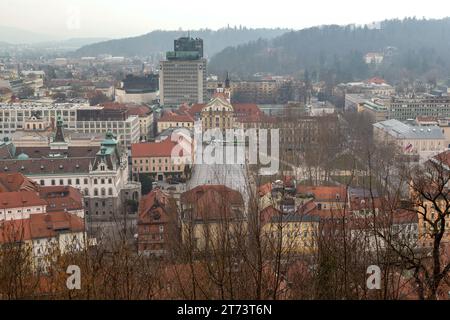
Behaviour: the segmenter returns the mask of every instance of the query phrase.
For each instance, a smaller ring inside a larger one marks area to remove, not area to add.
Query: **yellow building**
[[[418,240],[419,246],[425,247],[429,247],[433,246],[433,236],[434,230],[432,225],[423,218],[425,217],[431,221],[436,221],[438,218],[438,214],[439,210],[437,210],[431,201],[424,200],[416,209],[418,213]],[[450,223],[448,217],[445,222],[445,231],[442,240],[443,243],[450,241]],[[439,200],[439,206],[440,210],[444,212],[448,206],[448,200]]]
[[[157,132],[160,133],[167,129],[172,128],[183,128],[192,129],[194,126],[194,120],[189,114],[181,112],[176,113],[171,111],[166,111],[157,122]]]
[[[219,91],[214,96],[211,100],[201,111],[201,116],[202,126],[203,130],[207,130],[217,128],[221,129],[223,131],[227,129],[233,129],[235,125],[234,109],[230,102],[228,97],[226,93]]]
[[[132,144],[131,150],[132,160],[132,170],[133,174],[139,174],[143,173],[152,175],[156,179],[161,181],[167,178],[180,177],[184,175],[186,168],[192,161],[192,156],[194,153],[190,150],[185,150],[188,148],[183,148],[183,150],[175,155],[171,155],[177,146],[177,144],[169,139],[166,139],[161,142],[153,142]]]
[[[305,254],[309,254],[315,252],[317,249],[316,237],[319,229],[320,218],[316,215],[288,214],[284,214],[272,207],[268,207],[261,212],[261,216],[266,218],[263,221],[262,230],[269,244],[276,250],[279,246],[281,240],[281,246],[282,254],[286,255]]]

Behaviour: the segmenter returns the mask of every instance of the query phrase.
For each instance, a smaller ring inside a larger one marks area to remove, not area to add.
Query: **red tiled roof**
[[[149,157],[170,157],[173,149],[177,144],[176,142],[172,142],[170,139],[166,139],[161,142],[154,142],[140,143],[132,144],[131,149],[132,158]],[[183,156],[183,152],[182,150],[178,156]]]
[[[110,102],[106,102],[99,105],[102,106],[106,109],[123,109],[127,111],[127,115],[129,116],[134,115],[141,117],[147,116],[151,113],[151,109],[147,106],[133,103],[124,103]]]
[[[374,77],[372,78],[371,78],[367,80],[366,79],[366,83],[384,84],[387,82],[383,79],[378,77]],[[368,53],[367,56],[374,56],[378,54],[375,53]]]
[[[0,208],[16,208],[36,206],[43,206],[47,204],[45,201],[40,198],[38,193],[34,191],[18,191],[14,192],[6,192],[0,193]]]
[[[432,159],[439,163],[443,163],[442,164],[450,167],[450,150],[447,150],[433,157]]]
[[[139,219],[138,224],[146,223],[150,223],[153,217],[149,214],[159,213],[158,223],[164,223],[168,222],[168,217],[166,213],[166,208],[169,204],[170,200],[169,195],[165,193],[159,189],[156,189],[141,198],[139,206]]]
[[[47,208],[47,212],[62,211],[70,211],[79,210],[83,209],[83,203],[81,194],[78,190],[70,186],[49,186],[47,187],[41,187],[40,192],[39,190],[40,197],[46,201],[48,205]]]
[[[30,221],[29,219],[21,219],[17,220],[0,221],[0,243],[6,243],[19,242],[24,241],[31,240],[31,236]]]
[[[249,115],[250,114],[261,114],[262,112],[256,104],[248,103],[237,103],[233,104],[234,113],[240,114],[244,113]]]
[[[194,104],[186,111],[193,117],[194,117],[196,113],[200,113],[202,110],[206,105],[207,104]]]
[[[304,194],[310,193],[314,195],[315,200],[328,201],[334,201],[338,200],[343,203],[346,199],[347,190],[346,190],[345,186],[308,186],[298,185],[297,188],[297,193]]]
[[[237,212],[233,211],[233,208],[238,208],[243,207],[244,204],[242,196],[239,192],[223,185],[201,185],[181,194],[180,200],[182,204],[193,206],[194,208],[192,219],[198,220],[221,219],[226,217],[233,218],[238,218],[242,212]]]
[[[33,239],[42,238],[47,238],[56,236],[58,232],[68,231],[73,232],[83,232],[85,229],[84,220],[74,214],[70,214],[66,212],[54,212],[50,214],[36,214],[30,215],[30,226],[31,236]]]
[[[0,192],[9,192],[26,190],[29,191],[38,191],[38,185],[33,181],[20,173],[0,173]]]
[[[190,114],[186,113],[177,113],[169,111],[166,111],[160,118],[158,121],[159,122],[194,122],[194,120]]]
[[[25,241],[33,239],[46,238],[55,237],[60,232],[83,232],[85,229],[84,221],[82,219],[75,215],[63,212],[56,212],[49,214],[32,214],[29,219],[25,219],[2,221],[0,223],[0,243],[16,242],[21,241]]]
[[[141,117],[143,117],[147,116],[152,113],[151,109],[149,107],[141,105],[134,105],[132,106],[128,106],[127,110],[127,114],[129,115],[133,115]]]

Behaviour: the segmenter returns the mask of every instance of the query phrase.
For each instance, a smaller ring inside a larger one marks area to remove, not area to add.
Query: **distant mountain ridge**
[[[55,37],[48,35],[30,31],[12,27],[2,26],[0,24],[0,42],[5,42],[11,44],[29,44],[48,41],[52,41],[57,40]]]
[[[404,78],[411,76],[422,76],[429,77],[431,72],[444,77],[450,72],[450,18],[432,20],[408,18],[401,20],[387,20],[374,25],[359,27],[352,25],[342,26],[334,25],[315,27],[286,33],[270,40],[259,40],[236,46],[227,48],[212,57],[208,66],[208,71],[218,74],[228,71],[237,76],[246,77],[259,73],[301,75],[306,69],[315,79],[322,80],[326,77],[336,77],[336,81],[350,81],[366,77],[375,74],[389,79]],[[383,52],[387,48],[393,48],[395,53],[390,56],[386,56],[382,64],[376,68],[365,63],[363,59],[364,55],[369,52]]]
[[[93,56],[101,54],[110,54],[116,56],[147,56],[173,49],[173,40],[179,37],[188,35],[188,31],[170,31],[156,30],[140,36],[111,40],[84,46],[76,51],[74,55],[81,56]],[[204,39],[204,49],[205,55],[211,56],[225,48],[261,38],[268,39],[278,36],[290,30],[288,29],[277,29],[261,28],[257,29],[239,28],[224,28],[216,31],[207,29],[198,30],[189,32],[192,37],[198,37]]]
[[[0,26],[0,46],[4,47],[25,46],[39,48],[53,47],[58,48],[67,48],[67,50],[75,50],[83,46],[98,42],[109,40],[109,38],[101,37],[80,37],[65,39],[61,39],[61,37],[34,32],[12,27]]]

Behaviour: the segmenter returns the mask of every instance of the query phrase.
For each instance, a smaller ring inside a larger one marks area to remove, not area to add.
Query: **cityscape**
[[[450,300],[450,18],[434,16],[420,18],[403,16],[370,22],[317,23],[310,26],[282,25],[259,28],[240,25],[170,28],[161,25],[137,36],[111,36],[102,25],[99,31],[83,30],[83,10],[69,10],[68,24],[94,36],[50,37],[46,31],[0,26],[0,300],[265,300]],[[239,314],[267,315],[273,311],[268,303],[258,303],[224,311]],[[180,304],[178,314],[206,317],[218,310]]]

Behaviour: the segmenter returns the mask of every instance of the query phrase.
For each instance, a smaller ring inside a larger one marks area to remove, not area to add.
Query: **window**
[[[113,194],[113,190],[114,189],[110,188],[108,190],[108,195],[112,196]]]
[[[72,179],[68,179],[68,185],[72,185]]]
[[[44,180],[40,180],[40,184],[41,186],[45,186],[45,181]]]
[[[98,180],[96,179],[94,179],[94,184],[98,184]]]
[[[84,180],[84,184],[88,185],[86,184],[88,184],[88,179],[86,177]]]
[[[98,196],[98,190],[96,187],[94,190],[94,196]]]
[[[60,179],[59,182],[60,185],[64,185],[64,180],[62,179]]]
[[[51,185],[54,186],[56,185],[56,182],[53,178],[51,181]]]
[[[80,179],[77,178],[76,180],[76,184],[79,185],[80,183]]]

